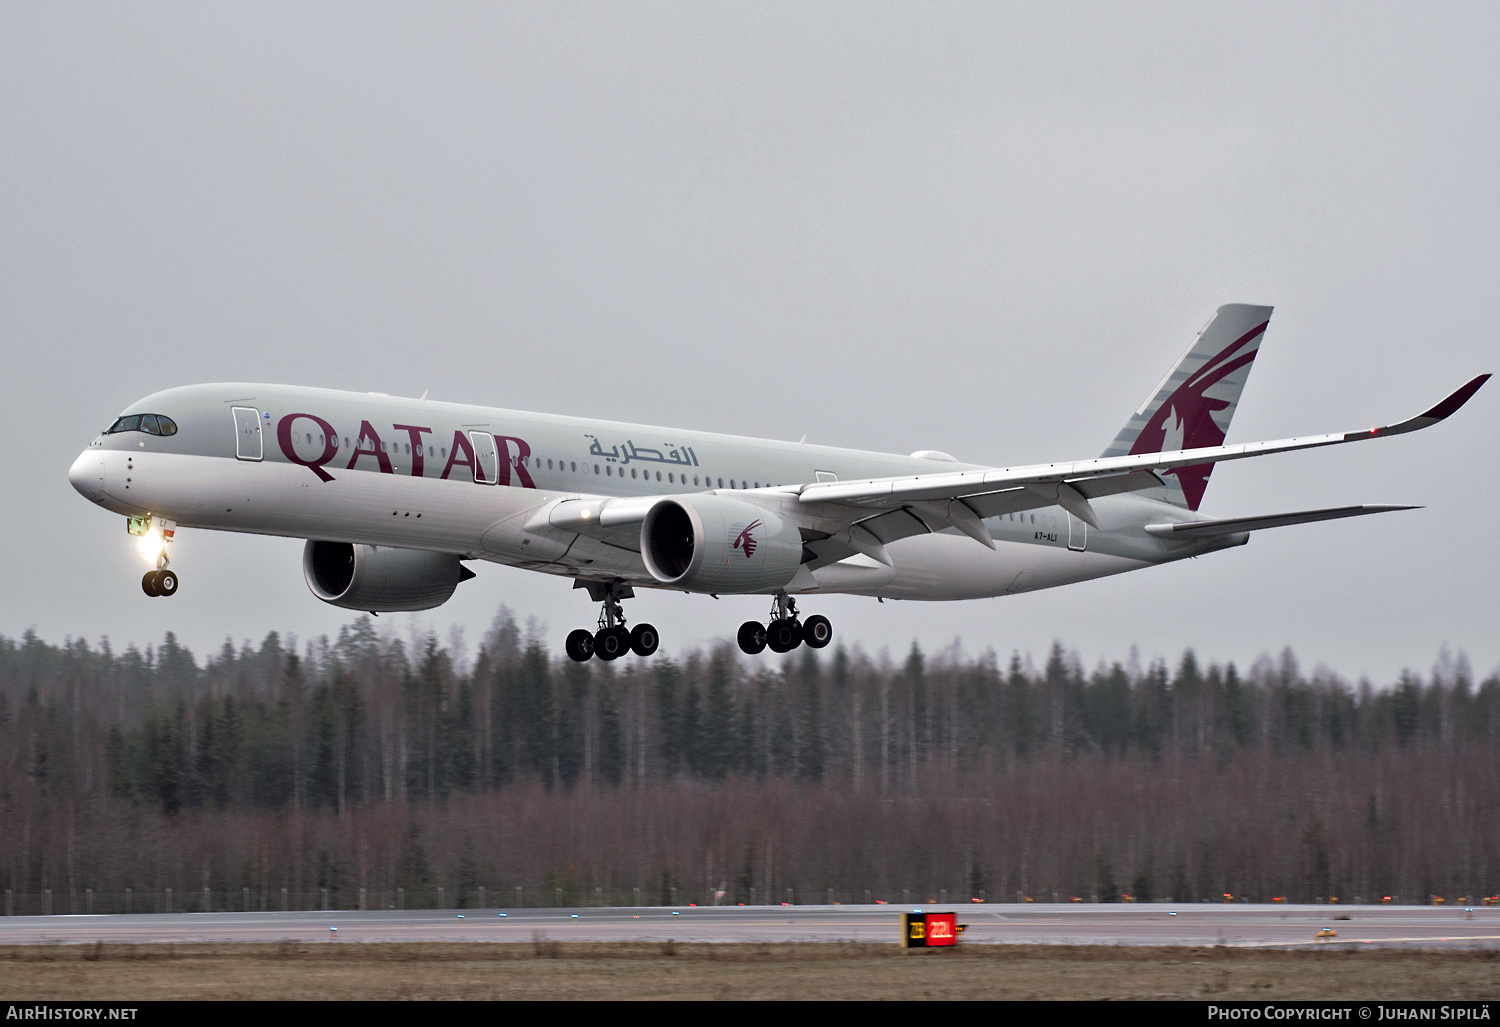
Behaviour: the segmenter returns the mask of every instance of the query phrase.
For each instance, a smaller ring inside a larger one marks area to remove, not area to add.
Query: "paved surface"
[[[966,927],[965,943],[1272,946],[1369,945],[1433,948],[1500,948],[1500,909],[1451,907],[1224,905],[989,905],[913,907],[867,906],[608,908],[435,911],[374,911],[0,917],[0,944],[275,942],[283,940],[329,942],[530,942],[539,937],[559,941],[807,942],[850,941],[896,942],[900,913],[908,909],[955,910]],[[1314,940],[1323,927],[1337,931],[1334,941]]]

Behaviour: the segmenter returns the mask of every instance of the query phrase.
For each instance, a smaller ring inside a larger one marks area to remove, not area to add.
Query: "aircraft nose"
[[[80,494],[91,501],[96,501],[103,492],[104,462],[103,452],[92,449],[86,449],[75,460],[69,471],[69,481]]]

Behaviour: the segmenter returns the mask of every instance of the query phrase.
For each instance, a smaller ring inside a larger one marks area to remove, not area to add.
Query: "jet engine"
[[[332,605],[348,609],[372,612],[420,611],[438,607],[450,598],[459,583],[475,576],[452,554],[369,545],[309,540],[304,548],[303,567],[306,582],[315,596]]]
[[[721,495],[694,495],[666,498],[652,506],[641,525],[641,550],[647,569],[661,584],[691,591],[728,594],[761,592],[783,587],[794,577],[802,559],[802,535],[795,524],[759,506]]]

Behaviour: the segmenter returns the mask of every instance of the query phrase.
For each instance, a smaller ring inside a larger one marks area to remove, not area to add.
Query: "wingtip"
[[[1476,376],[1425,413],[1421,417],[1437,420],[1445,419],[1465,404],[1491,377],[1490,372]]]

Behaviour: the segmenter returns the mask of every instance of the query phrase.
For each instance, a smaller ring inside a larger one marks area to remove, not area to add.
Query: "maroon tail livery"
[[[1273,311],[1268,307],[1232,303],[1221,307],[1140,409],[1132,416],[1103,456],[1110,457],[1223,446],[1232,417]],[[1198,510],[1214,465],[1204,464],[1164,471],[1163,499],[1194,511]]]

